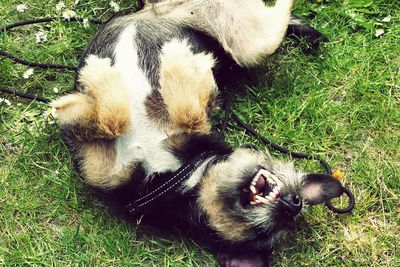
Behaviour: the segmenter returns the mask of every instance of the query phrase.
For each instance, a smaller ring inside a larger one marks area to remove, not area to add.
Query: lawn
[[[322,206],[305,211],[295,235],[274,254],[272,266],[400,266],[400,6],[397,0],[309,0],[296,2],[295,12],[330,38],[315,55],[305,54],[298,45],[288,40],[265,64],[268,71],[263,71],[257,86],[243,88],[244,94],[234,100],[234,110],[246,121],[272,140],[293,150],[318,155],[329,161],[331,165],[346,172],[343,181],[354,193],[358,205],[351,215],[335,215]],[[47,115],[47,105],[36,102],[29,102],[1,93],[0,114],[0,266],[214,266],[215,262],[212,256],[184,237],[158,233],[141,225],[133,225],[113,217],[89,187],[79,180],[73,169],[69,155],[59,136],[57,127]],[[30,26],[0,34],[0,48],[31,61],[77,65],[80,54],[96,30],[96,25],[59,22]],[[105,20],[115,12],[109,1],[79,1],[67,0],[59,12],[56,8],[57,1],[29,1],[0,0],[0,26],[28,19],[50,16],[61,16],[68,7],[82,18]],[[53,98],[66,94],[73,84],[74,73],[35,69],[30,76],[25,72],[30,68],[0,57],[0,87],[8,87]],[[253,141],[263,150],[262,145],[231,124],[226,137],[234,146]],[[316,163],[296,161],[297,165],[309,170],[321,170]],[[134,1],[116,1],[122,11],[131,8]],[[17,4],[25,4],[27,9],[23,12],[17,11]],[[276,153],[277,157],[289,159]]]

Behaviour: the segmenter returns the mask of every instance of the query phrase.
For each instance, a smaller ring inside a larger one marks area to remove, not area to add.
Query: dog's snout
[[[282,196],[280,199],[280,203],[281,203],[283,208],[289,215],[294,216],[298,214],[301,211],[302,207],[302,201],[300,197],[296,194],[289,194],[285,196]]]

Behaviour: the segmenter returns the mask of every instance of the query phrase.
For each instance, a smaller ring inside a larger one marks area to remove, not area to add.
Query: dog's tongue
[[[256,194],[258,194],[263,191],[263,190],[265,186],[265,181],[263,177],[261,176],[260,176],[256,183],[255,188],[256,186],[256,192],[257,190]]]

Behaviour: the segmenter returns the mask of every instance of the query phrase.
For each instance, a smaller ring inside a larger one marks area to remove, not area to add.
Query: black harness
[[[150,206],[154,206],[158,201],[163,200],[169,197],[173,197],[173,195],[177,195],[179,190],[182,186],[191,176],[199,166],[209,158],[216,154],[212,152],[204,152],[189,161],[184,163],[179,169],[172,173],[160,174],[155,175],[151,178],[150,182],[146,183],[146,191],[147,193],[143,195],[139,195],[136,199],[132,201],[125,207],[128,212],[133,215],[137,215],[141,213],[144,208],[148,208]]]

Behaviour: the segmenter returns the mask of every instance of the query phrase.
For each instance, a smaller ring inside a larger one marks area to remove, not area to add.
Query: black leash
[[[193,161],[188,162],[175,172],[167,176],[166,182],[155,189],[146,195],[135,200],[127,206],[130,213],[136,213],[144,207],[155,201],[160,197],[173,191],[170,191],[181,185],[206,158],[207,153],[203,153]],[[309,154],[294,152],[276,144],[269,139],[259,134],[251,127],[245,123],[231,110],[232,102],[232,97],[228,94],[224,102],[224,107],[225,113],[221,130],[222,136],[225,132],[231,115],[238,125],[243,128],[246,132],[260,140],[264,144],[282,153],[296,158],[313,160],[317,160],[325,170],[327,174],[332,175],[332,170],[329,164],[324,160],[317,156],[313,156]],[[67,70],[76,72],[79,67],[54,64],[45,64],[27,61],[14,56],[4,51],[0,50],[0,55],[13,61],[20,64],[38,68],[47,69]],[[343,187],[344,194],[348,196],[348,205],[344,208],[337,208],[329,201],[325,203],[326,207],[332,211],[339,214],[350,212],[354,208],[355,202],[355,198],[349,189]],[[25,99],[34,100],[47,104],[52,101],[50,99],[40,96],[32,94],[21,93],[14,89],[0,87],[0,91],[5,93],[14,95]],[[2,27],[3,32],[19,27],[38,23],[51,22],[61,20],[60,18],[42,18],[19,22]],[[71,18],[68,22],[81,22],[84,20],[77,18]],[[102,22],[97,20],[90,20],[95,24],[102,24]]]
[[[26,99],[30,100],[34,100],[47,104],[51,102],[52,101],[48,98],[43,97],[36,95],[28,94],[16,91],[15,89],[6,88],[0,87],[0,91],[20,97]]]

